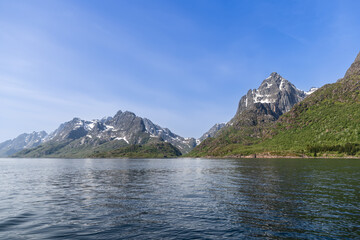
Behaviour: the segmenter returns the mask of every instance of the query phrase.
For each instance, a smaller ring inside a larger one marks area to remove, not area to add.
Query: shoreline
[[[350,156],[343,157],[331,156],[321,156],[317,157],[307,156],[293,156],[273,155],[264,155],[253,154],[249,155],[245,155],[247,156],[241,155],[232,155],[219,157],[213,156],[193,157],[189,157],[192,158],[197,158],[216,159],[359,159],[360,161],[360,157]]]
[[[199,157],[191,156],[166,157],[159,158],[153,157],[136,157],[132,158],[126,157],[110,157],[106,158],[96,157],[94,158],[90,157],[79,158],[81,157],[0,157],[0,159],[135,159],[170,159],[193,158],[216,159],[359,159],[360,161],[360,157],[352,156],[321,156],[317,157],[307,156],[280,155],[255,154],[249,155],[239,155],[217,156],[203,156]]]

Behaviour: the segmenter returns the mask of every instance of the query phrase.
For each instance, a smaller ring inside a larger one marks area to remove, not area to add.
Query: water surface
[[[136,160],[116,159],[0,159],[0,239],[192,239],[360,239],[360,161],[347,159],[334,160],[308,159],[252,159],[230,160],[195,159],[140,159]]]

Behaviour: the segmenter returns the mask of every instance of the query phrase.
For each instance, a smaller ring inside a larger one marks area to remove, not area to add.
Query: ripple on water
[[[316,160],[276,159],[212,160],[190,159],[145,160],[75,159],[0,159],[0,180],[2,184],[0,188],[0,239],[140,239],[217,239],[221,238],[236,239],[353,239],[360,238],[360,161],[346,160]]]

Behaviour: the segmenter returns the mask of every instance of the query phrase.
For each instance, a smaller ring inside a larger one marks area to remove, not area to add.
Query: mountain
[[[144,118],[143,120],[144,122],[146,131],[149,133],[151,137],[156,137],[161,139],[173,145],[179,149],[182,153],[187,153],[191,151],[196,145],[197,144],[195,139],[193,138],[184,138],[171,132],[170,130],[166,128],[162,128],[159,126],[153,123],[148,119]]]
[[[239,116],[244,111],[256,108],[264,108],[269,110],[269,114],[276,118],[288,111],[297,103],[303,100],[307,96],[311,93],[317,89],[313,88],[308,92],[305,92],[296,88],[292,83],[285,79],[277,73],[273,71],[269,77],[264,80],[261,84],[258,89],[249,90],[246,95],[241,98],[239,102],[237,111],[235,116]]]
[[[222,130],[222,134],[218,137],[206,140],[191,152],[189,156],[206,156],[235,157],[254,156],[261,157],[284,156],[307,157],[307,156],[320,157],[333,157],[360,156],[360,52],[350,67],[346,72],[343,78],[334,83],[325,85],[317,90],[300,102],[295,104],[289,111],[284,114],[276,121],[271,121],[240,127],[236,128],[229,128]],[[243,124],[248,123],[242,115]],[[247,134],[245,138],[240,136],[245,133]],[[239,114],[243,115],[247,110]],[[268,110],[264,107],[263,111]]]
[[[184,138],[171,132],[169,129],[161,127],[153,123],[148,119],[136,116],[134,113],[126,111],[126,112],[119,111],[112,117],[108,117],[98,120],[87,121],[79,118],[75,118],[62,124],[53,132],[46,137],[41,145],[31,149],[26,149],[14,155],[17,157],[86,157],[97,154],[99,157],[105,152],[134,145],[144,145],[152,149],[165,150],[172,153],[170,154],[166,153],[163,155],[176,156],[177,152],[172,150],[166,145],[154,145],[154,143],[168,143],[172,145],[182,153],[188,153],[196,144],[195,138]]]
[[[227,125],[224,123],[218,123],[216,124],[212,127],[198,139],[197,140],[197,144],[199,144],[206,139],[210,137],[214,137],[219,131],[221,129]]]
[[[327,84],[319,89],[299,104],[295,105],[289,112],[280,118],[276,125],[269,127],[267,135],[270,136],[249,151],[270,155],[321,156],[327,157],[336,156],[360,156],[360,53],[359,53],[343,78],[332,84]]]
[[[37,146],[44,142],[45,138],[47,137],[47,133],[44,131],[40,131],[42,132],[33,132],[29,134],[25,133],[20,135],[12,140],[8,140],[4,142],[0,143],[0,157],[5,157],[9,156],[26,148],[32,148]]]
[[[240,99],[237,110],[235,115],[219,132],[215,134],[215,138],[210,138],[206,139],[190,153],[190,156],[221,156],[229,154],[232,152],[233,145],[252,145],[260,140],[264,137],[265,129],[269,123],[272,123],[279,119],[280,116],[289,111],[296,104],[302,101],[308,96],[318,89],[312,88],[309,92],[305,92],[296,88],[293,84],[274,71],[261,84],[258,89],[254,89],[250,90]]]

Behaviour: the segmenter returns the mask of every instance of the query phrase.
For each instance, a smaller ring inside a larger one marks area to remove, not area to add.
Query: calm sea
[[[136,160],[114,159],[0,159],[0,239],[247,239],[360,239],[360,160],[282,159],[252,159],[230,160],[195,159],[140,159]]]

